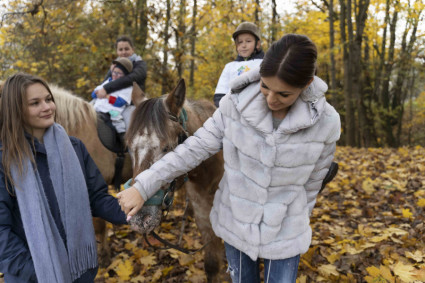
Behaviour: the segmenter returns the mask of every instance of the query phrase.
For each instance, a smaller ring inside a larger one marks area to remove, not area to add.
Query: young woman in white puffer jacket
[[[309,217],[313,208],[323,180],[331,164],[340,132],[340,117],[334,108],[326,102],[325,93],[327,89],[326,83],[314,75],[316,71],[317,49],[313,42],[305,35],[288,34],[273,44],[267,52],[259,70],[252,70],[233,81],[231,92],[224,97],[215,113],[195,134],[135,178],[134,186],[118,195],[123,211],[130,216],[134,215],[142,206],[167,180],[171,180],[183,171],[189,171],[210,156],[223,149],[225,164],[225,172],[215,196],[210,218],[215,233],[224,240],[229,271],[233,282],[260,282],[259,259],[264,259],[264,282],[295,282],[300,255],[309,249],[312,233],[309,223]]]

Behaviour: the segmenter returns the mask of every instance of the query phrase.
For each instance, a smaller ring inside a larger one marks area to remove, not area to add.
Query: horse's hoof
[[[129,221],[132,230],[142,234],[148,233],[152,231],[156,227],[160,224],[162,213],[160,206],[145,206],[136,213]]]

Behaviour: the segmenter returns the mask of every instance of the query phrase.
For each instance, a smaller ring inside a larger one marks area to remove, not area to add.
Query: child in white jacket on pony
[[[241,76],[232,83],[231,92],[221,99],[220,107],[195,134],[136,177],[134,186],[118,194],[122,210],[129,216],[133,216],[158,189],[185,171],[189,171],[211,155],[223,150],[225,172],[216,193],[210,219],[215,233],[224,240],[229,271],[233,282],[260,282],[259,259],[264,259],[264,282],[295,282],[300,256],[307,251],[310,245],[312,232],[309,223],[309,217],[316,201],[316,197],[333,159],[337,141],[340,136],[340,118],[334,108],[326,102],[325,93],[327,89],[327,84],[315,75],[317,54],[316,45],[305,35],[287,34],[273,44],[267,52],[259,70],[253,70]]]

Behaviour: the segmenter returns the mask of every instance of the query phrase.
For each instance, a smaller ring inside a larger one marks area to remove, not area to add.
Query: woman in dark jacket
[[[145,82],[147,74],[147,66],[145,61],[143,61],[141,57],[134,52],[134,45],[132,39],[128,36],[119,36],[116,41],[115,46],[118,58],[124,57],[129,59],[133,64],[133,69],[131,73],[127,75],[116,80],[110,82],[106,84],[100,89],[96,91],[96,95],[101,98],[106,97],[106,95],[121,89],[131,86],[135,82],[139,85],[142,90],[145,90]],[[110,69],[105,77],[105,80],[112,76],[112,69]]]
[[[0,117],[0,155],[1,159],[0,170],[0,272],[4,273],[6,283],[21,282],[94,282],[98,267],[95,236],[92,221],[92,216],[100,217],[114,224],[126,224],[125,215],[121,212],[117,200],[107,193],[107,186],[95,164],[81,141],[73,137],[69,137],[61,126],[55,123],[55,114],[56,108],[53,96],[46,82],[40,78],[22,73],[17,73],[6,80],[1,96]]]

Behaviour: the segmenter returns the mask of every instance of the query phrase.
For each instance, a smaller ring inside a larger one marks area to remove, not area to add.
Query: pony
[[[212,102],[205,100],[185,100],[186,89],[184,80],[180,80],[174,90],[167,95],[156,98],[146,99],[144,92],[134,83],[132,99],[136,106],[125,138],[132,158],[133,166],[133,178],[167,153],[176,147],[186,135],[192,135],[213,113],[216,109]],[[213,232],[209,219],[209,214],[212,207],[213,197],[224,172],[223,157],[221,152],[206,160],[197,167],[188,173],[188,179],[183,186],[186,191],[186,195],[191,205],[196,224],[200,232],[202,241],[205,245],[204,250],[204,268],[209,282],[220,282],[220,269],[223,265],[224,247],[221,240]],[[183,122],[177,118],[183,113],[188,118]]]
[[[66,90],[55,85],[50,85],[57,109],[56,110],[56,122],[62,125],[69,135],[79,138],[83,142],[102,175],[108,185],[112,185],[115,171],[115,166],[116,154],[104,147],[97,134],[97,115],[93,107],[90,103]],[[107,266],[111,258],[111,253],[110,246],[108,242],[108,236],[106,222],[99,218],[93,218],[94,227],[98,244],[98,250],[99,262],[101,266]],[[132,176],[131,160],[129,156],[126,156],[122,174],[122,179],[123,183]]]

